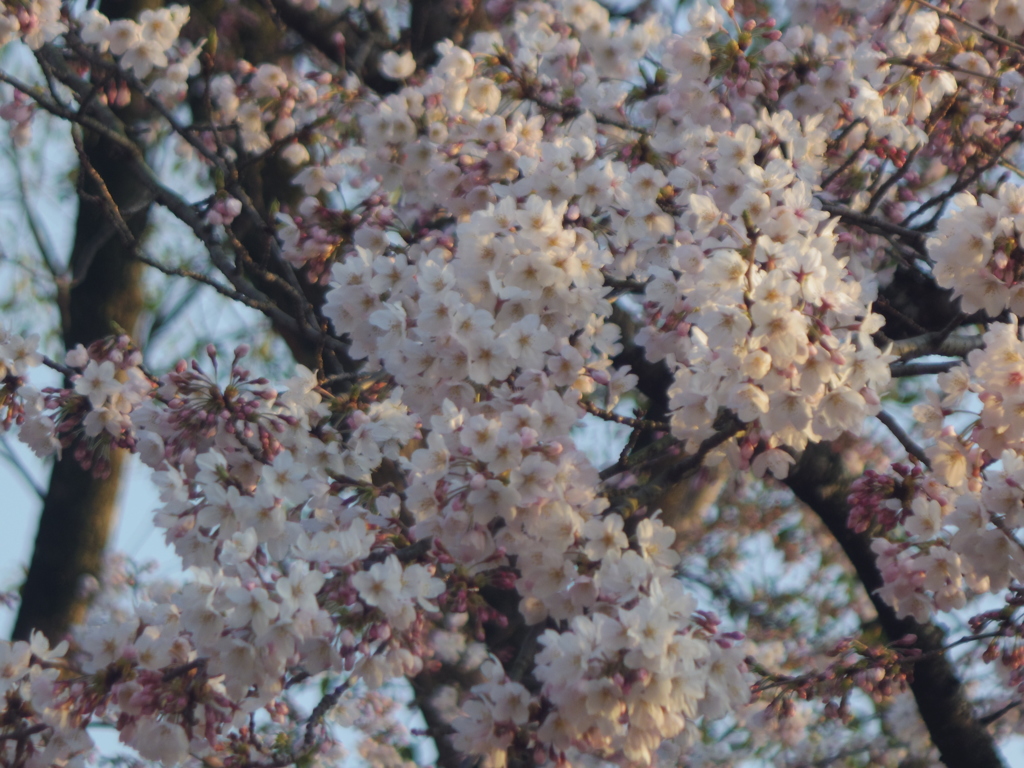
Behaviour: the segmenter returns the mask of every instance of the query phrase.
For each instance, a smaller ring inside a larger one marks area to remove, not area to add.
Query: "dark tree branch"
[[[450,724],[434,701],[434,696],[443,686],[451,686],[464,693],[481,680],[478,675],[466,672],[456,665],[444,663],[436,668],[426,668],[411,680],[415,705],[422,713],[427,726],[427,731],[435,743],[438,753],[437,765],[441,768],[463,768],[463,756],[452,746],[449,736],[453,731]]]
[[[842,218],[844,222],[855,226],[867,232],[875,234],[890,235],[899,238],[909,246],[923,255],[925,253],[924,246],[925,237],[921,232],[891,222],[877,216],[859,212],[842,205],[821,201],[822,210]]]
[[[984,341],[982,336],[951,336],[947,333],[937,332],[900,340],[893,343],[891,352],[905,362],[922,356],[935,355],[954,357],[966,357],[970,351],[984,347]]]
[[[963,363],[959,360],[951,360],[932,363],[895,363],[890,366],[890,372],[893,377],[907,377],[945,373]]]
[[[979,722],[987,726],[997,721],[1006,714],[1022,705],[1022,700],[1016,700],[990,713],[979,718]]]
[[[882,409],[877,415],[878,420],[889,429],[892,434],[903,446],[908,453],[916,458],[926,466],[930,468],[930,462],[923,449],[919,446],[893,417]]]
[[[895,640],[911,635],[917,636],[913,646],[924,656],[914,664],[910,686],[927,729],[947,768],[1000,768],[1004,765],[991,735],[974,712],[965,690],[950,661],[942,652],[945,647],[943,632],[932,623],[922,624],[910,617],[898,618],[894,610],[878,596],[877,591],[883,584],[867,534],[856,533],[847,527],[849,508],[847,501],[853,474],[838,451],[829,442],[809,446],[793,468],[786,482],[799,500],[806,504],[823,522],[846,553],[877,611],[880,624],[889,638]]]

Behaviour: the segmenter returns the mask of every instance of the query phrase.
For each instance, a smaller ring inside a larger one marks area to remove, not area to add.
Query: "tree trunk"
[[[61,639],[72,624],[83,619],[89,602],[88,577],[99,579],[106,544],[115,520],[116,500],[123,473],[123,450],[114,450],[109,457],[110,473],[101,479],[82,469],[69,450],[55,462],[43,506],[29,570],[21,589],[21,602],[12,637],[26,640],[34,628],[40,630],[54,643]],[[93,197],[98,191],[94,182],[82,168],[76,233],[70,259],[71,287],[61,303],[62,335],[67,350],[112,335],[134,332],[142,307],[141,265],[117,235],[100,201]],[[135,237],[142,237],[150,206],[138,204],[147,194],[132,174],[124,172],[123,150],[108,140],[85,134],[85,152],[93,168],[100,174]],[[100,9],[112,17],[133,16],[146,5],[106,0]]]

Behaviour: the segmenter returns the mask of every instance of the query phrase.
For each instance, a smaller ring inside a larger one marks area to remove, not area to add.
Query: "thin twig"
[[[102,117],[108,124],[84,113],[84,108],[76,112],[42,96],[39,91],[1,72],[0,81],[9,83],[32,97],[41,107],[57,116],[97,132],[125,149],[130,160],[129,167],[154,195],[154,200],[168,209],[192,230],[207,247],[214,262],[240,293],[268,303],[262,311],[278,323],[290,329],[294,326],[299,334],[342,354],[347,352],[345,345],[324,331],[304,297],[294,272],[281,253],[279,243],[272,235],[268,238],[272,253],[286,275],[281,287],[293,295],[298,305],[299,317],[293,317],[281,310],[242,278],[224,255],[209,226],[190,205],[161,183],[147,164],[139,147],[125,135],[120,120],[107,108],[96,102],[88,104],[89,111]],[[73,73],[61,57],[60,51],[51,45],[45,45],[37,53],[37,59],[50,70],[54,70],[59,79],[84,101],[92,95],[93,87]],[[266,231],[270,225],[262,218],[238,180],[237,173],[218,154],[219,166],[229,178],[228,191],[242,202],[244,213],[258,227]],[[277,276],[263,270],[262,274],[270,279]],[[171,123],[180,132],[185,131],[176,123]]]
[[[1024,129],[1017,129],[1008,134],[1001,148],[985,163],[975,167],[971,174],[958,180],[945,192],[930,199],[906,216],[901,222],[901,226],[907,226],[909,222],[930,208],[938,206],[938,209],[928,222],[914,226],[914,231],[924,232],[930,231],[941,216],[946,202],[972,184],[983,174],[999,163],[1006,152],[1021,136]]]
[[[333,384],[352,381],[366,375],[362,372],[354,371],[327,376],[321,383],[321,386],[328,387]]]
[[[642,280],[616,278],[606,274],[604,277],[604,284],[624,293],[642,292],[646,287],[650,280]]]
[[[68,379],[73,377],[79,375],[79,371],[66,365],[59,363],[44,355],[41,360],[42,364],[64,375]]]
[[[72,130],[72,138],[83,169],[96,186],[98,191],[98,198],[107,214],[108,219],[117,231],[126,247],[133,248],[137,247],[136,239],[125,219],[118,205],[108,188],[105,181],[92,164],[85,149],[82,137],[79,130]]]
[[[941,647],[938,652],[943,653],[961,645],[982,640],[996,639],[1004,636],[1001,631],[995,631],[991,632],[964,636],[948,643]]]
[[[962,74],[966,76],[977,77],[991,82],[998,83],[1000,78],[991,75],[987,75],[964,68],[949,64],[936,65],[925,62],[903,57],[892,57],[886,60],[886,64],[895,64],[913,69],[918,72],[943,71]]]
[[[944,10],[926,0],[912,0],[930,9],[977,32],[987,39],[998,44],[1006,46],[1024,53],[1024,46],[1012,41],[997,34],[990,32],[980,25],[969,20],[957,13],[950,11]]]
[[[735,418],[730,424],[702,442],[695,453],[674,464],[670,471],[666,474],[665,481],[669,484],[674,484],[694,470],[699,468],[707,454],[739,433],[745,426],[740,420]],[[640,462],[635,463],[628,460],[624,462],[620,460],[615,464],[602,470],[599,474],[600,480],[606,480],[622,472],[636,469]]]
[[[864,215],[871,215],[890,189],[910,170],[913,161],[916,157],[920,150],[922,145],[918,144],[907,156],[901,166],[893,173],[889,177],[874,193],[868,203],[863,212]]]
[[[1001,516],[997,515],[990,515],[990,519],[994,526],[999,530],[1017,546],[1020,551],[1024,552],[1024,542],[1021,541],[1013,530],[1009,527]]]
[[[29,485],[41,500],[45,500],[46,496],[46,490],[35,481],[28,469],[20,459],[16,455],[10,446],[6,435],[0,435],[0,447],[2,447],[4,452],[3,458],[7,460]]]
[[[867,147],[870,139],[866,138],[863,143],[848,156],[844,162],[824,179],[821,181],[821,189],[826,190],[830,184],[855,162],[860,155]]]
[[[844,206],[825,201],[821,201],[822,210],[840,217],[845,221],[871,233],[888,233],[905,239],[912,248],[920,253],[924,253],[924,236],[922,232],[883,220],[874,216],[856,211]]]
[[[156,98],[151,95],[150,89],[129,70],[113,65],[96,55],[86,46],[82,45],[75,35],[66,35],[67,39],[70,46],[76,53],[95,67],[113,71],[119,79],[123,79],[134,89],[144,96],[151,107],[161,115],[175,133],[182,137],[189,145],[216,167],[225,170],[224,160],[215,153],[192,133],[179,124],[171,112]]]
[[[963,363],[959,360],[946,361],[929,363],[893,363],[890,367],[890,372],[891,376],[896,378],[945,373]]]
[[[320,724],[328,712],[337,704],[341,697],[351,686],[358,677],[353,674],[331,691],[323,696],[311,713],[307,721],[303,742],[303,747],[307,749],[314,744],[316,726]],[[381,643],[374,655],[382,653],[382,649],[386,648],[389,643]]]
[[[194,670],[206,667],[207,661],[204,657],[199,659],[166,669],[162,678],[163,682],[168,682],[178,677],[185,675]]]
[[[238,291],[234,290],[203,274],[186,268],[165,265],[146,255],[140,251],[136,251],[133,255],[135,259],[158,270],[165,275],[186,278],[207,286],[229,299],[242,303],[254,309],[265,312],[271,309],[272,305],[252,299]]]
[[[903,362],[919,357],[930,355],[938,355],[950,357],[966,357],[969,352],[984,347],[983,336],[952,336],[942,332],[936,332],[891,342],[891,354],[895,355]]]
[[[0,741],[5,740],[22,740],[35,734],[51,728],[50,724],[40,723],[32,726],[7,733],[0,733]]]
[[[1020,700],[1016,700],[986,715],[980,716],[978,719],[981,724],[986,726],[995,722],[1007,713],[1020,706],[1024,701]]]
[[[173,320],[180,316],[198,296],[201,284],[195,283],[187,287],[184,294],[173,305],[165,310],[161,308],[155,316],[147,332],[147,342],[144,347],[152,347],[155,340],[163,333],[170,328]]]
[[[43,223],[39,221],[35,210],[31,204],[25,177],[19,153],[15,151],[9,151],[9,157],[14,168],[19,190],[19,202],[25,215],[26,222],[36,244],[43,262],[47,270],[55,280],[61,277],[64,271],[59,265],[51,242]]]
[[[917,445],[909,435],[895,420],[892,416],[882,409],[876,416],[880,422],[886,426],[896,439],[900,442],[910,455],[915,457],[930,469],[931,465],[927,455],[921,447]]]
[[[603,420],[628,426],[634,429],[644,429],[665,431],[669,429],[669,424],[665,422],[635,418],[620,415],[600,408],[588,401],[582,400],[579,404],[585,411]]]

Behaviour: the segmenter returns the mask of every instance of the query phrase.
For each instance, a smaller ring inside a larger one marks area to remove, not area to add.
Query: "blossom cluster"
[[[168,51],[176,45],[181,29],[189,19],[189,10],[186,6],[172,5],[164,8],[150,9],[141,11],[138,21],[130,19],[117,19],[112,21],[96,9],[88,9],[79,20],[81,26],[80,35],[83,42],[94,46],[101,52],[108,51],[119,59],[120,65],[141,79],[147,78],[154,69],[161,70],[169,66]],[[175,66],[182,70],[176,76],[183,83],[188,74],[188,62],[179,62]]]
[[[382,181],[353,235],[356,246],[335,266],[326,311],[337,331],[352,338],[352,353],[395,374],[410,396],[424,395],[435,409],[453,385],[486,386],[520,370],[541,370],[554,385],[592,392],[596,381],[608,386],[611,403],[632,385],[629,370],[607,368],[618,347],[603,275],[646,281],[645,325],[638,338],[651,360],[667,360],[678,379],[672,418],[675,437],[695,445],[712,434],[720,407],[760,429],[766,450],[837,436],[873,414],[888,380],[887,359],[871,341],[882,320],[869,310],[876,289],[866,274],[835,254],[837,240],[811,193],[821,176],[815,156],[826,139],[818,118],[800,123],[790,115],[751,114],[732,123],[715,110],[693,111],[691,100],[709,71],[688,65],[682,47],[695,45],[695,33],[670,43],[663,109],[633,128],[607,127],[601,115],[617,112],[626,94],[604,80],[621,65],[593,54],[574,66],[582,86],[565,99],[574,112],[566,131],[553,135],[558,122],[544,119],[553,77],[569,67],[563,47],[598,45],[592,31],[608,24],[607,13],[594,4],[574,3],[561,12],[581,30],[574,40],[571,27],[544,26],[564,41],[534,59],[505,57],[492,36],[477,38],[477,64],[465,50],[448,48],[424,84],[403,89],[359,118],[370,168]],[[297,222],[286,218],[284,234],[296,264],[334,250],[327,213],[312,206],[301,227],[313,235],[302,241]],[[450,210],[461,218],[451,235],[404,244],[395,224],[434,209]],[[501,92],[491,75],[496,70],[533,97],[541,113],[507,120],[499,112]],[[333,189],[341,172],[313,167],[299,173],[307,193]],[[702,5],[690,20],[705,38],[719,33],[721,17]],[[649,136],[650,157],[621,151],[631,132]],[[529,39],[546,15],[519,18],[514,39]],[[630,45],[642,51],[657,41],[651,29],[632,29]],[[787,462],[778,451],[770,465],[783,474]],[[584,87],[596,79],[606,86],[597,92]],[[401,191],[397,206],[383,201]],[[424,91],[439,95],[425,103]]]
[[[433,575],[436,565],[399,562],[387,531],[396,507],[381,499],[376,513],[359,506],[357,493],[343,492],[336,477],[367,477],[386,455],[398,459],[396,447],[410,439],[416,426],[394,401],[385,400],[359,412],[349,440],[328,424],[330,415],[315,392],[315,377],[299,375],[281,395],[240,367],[241,349],[223,386],[200,368],[181,366],[140,397],[127,394],[130,384],[117,381],[112,360],[97,361],[81,348],[68,356],[83,369],[66,401],[86,400],[85,433],[89,433],[89,415],[112,411],[129,420],[134,447],[154,469],[164,504],[156,519],[195,578],[169,600],[138,603],[131,614],[113,622],[100,610],[75,635],[74,669],[97,686],[84,696],[80,685],[48,678],[55,688],[45,699],[38,690],[32,697],[42,721],[56,730],[37,739],[37,757],[95,714],[117,710],[122,739],[146,757],[168,763],[225,750],[226,728],[244,726],[253,712],[271,703],[286,681],[288,669],[299,663],[306,675],[349,670],[370,684],[418,671],[423,660],[406,649],[406,635],[414,637],[446,586]],[[80,733],[71,754],[88,747],[88,737]],[[116,407],[119,398],[130,398],[127,414]],[[40,707],[49,700],[52,717]]]
[[[960,193],[951,201],[957,210],[939,223],[937,236],[929,241],[929,250],[935,260],[935,275],[939,284],[954,291],[966,312],[985,312],[992,318],[999,317],[1007,308],[1016,315],[1024,311],[1024,285],[1021,281],[1023,251],[1019,238],[1024,229],[1024,194],[1019,186],[1004,183],[994,195],[981,195],[978,199],[969,193]]]
[[[49,709],[36,713],[52,731],[33,739],[33,755],[45,755],[54,739],[73,755],[89,747],[88,737],[64,732],[102,713],[116,717],[123,741],[165,764],[225,751],[226,729],[243,727],[255,710],[272,705],[296,664],[307,675],[350,672],[372,688],[395,676],[415,676],[424,665],[424,635],[442,604],[465,613],[467,593],[488,582],[517,590],[527,622],[573,618],[570,633],[547,632],[540,641],[550,649],[538,657],[541,694],[555,709],[528,738],[560,750],[591,742],[593,721],[573,710],[583,679],[573,679],[560,650],[595,621],[613,634],[590,651],[621,671],[620,689],[635,691],[627,712],[610,712],[603,754],[649,760],[654,750],[699,715],[718,717],[748,697],[742,657],[708,622],[693,623],[694,602],[671,577],[679,556],[670,549],[674,534],[655,517],[640,522],[632,550],[619,515],[599,516],[607,502],[573,489],[587,465],[566,435],[577,414],[550,391],[542,413],[522,404],[513,410],[522,425],[512,432],[446,402],[446,417],[434,417],[425,445],[405,459],[398,453],[418,432],[396,393],[364,404],[325,402],[308,370],[279,393],[244,369],[239,349],[224,384],[197,365],[179,367],[138,398],[113,376],[113,363],[81,348],[68,355],[82,370],[66,400],[88,403],[89,413],[102,413],[127,396],[134,447],[152,468],[164,503],[155,520],[194,577],[166,602],[142,601],[116,622],[99,610],[75,634],[74,668],[90,688],[50,678]],[[497,748],[509,720],[522,726],[523,714],[508,715],[508,695],[477,689],[478,715],[454,722],[470,753],[486,754]],[[409,480],[403,497],[381,494],[369,484],[372,472],[388,459],[405,465]],[[433,548],[395,547],[401,540],[435,541]],[[666,687],[681,686],[678,696],[650,698]],[[605,623],[607,610],[618,610],[617,631]],[[519,575],[509,580],[509,556],[517,557]]]
[[[146,92],[170,104],[180,102],[186,94],[188,78],[196,73],[198,56],[203,48],[181,37],[181,29],[189,20],[189,8],[178,5],[140,11],[139,19],[110,19],[95,8],[89,8],[72,21],[63,11],[59,2],[32,0],[24,3],[5,3],[0,14],[0,47],[18,37],[34,50],[73,30],[73,43],[87,45],[93,54],[112,53],[126,74],[141,81],[149,79]],[[25,146],[31,138],[31,125],[36,114],[32,100],[16,89],[12,99],[0,107],[0,118],[10,123],[9,133],[17,146]],[[124,107],[131,101],[132,92],[126,83],[105,83],[102,99]]]
[[[152,378],[126,338],[69,351],[64,363],[69,385],[37,397],[21,385],[36,342],[12,336],[0,340],[5,390],[21,387],[7,420],[23,420],[22,436],[40,455],[64,449],[100,474],[113,447],[134,449],[155,472],[162,503],[155,520],[192,576],[166,600],[143,600],[115,621],[103,608],[76,631],[58,676],[43,646],[0,645],[34,709],[10,715],[34,730],[20,744],[39,765],[81,756],[88,745],[79,725],[103,717],[150,760],[254,764],[262,746],[247,730],[262,711],[278,726],[262,757],[313,759],[316,717],[305,734],[277,722],[289,686],[318,675],[374,689],[393,677],[416,677],[510,625],[533,635],[539,651],[496,643],[451,720],[455,748],[498,765],[512,746],[554,763],[595,758],[640,766],[691,747],[700,723],[726,717],[748,703],[751,680],[744,647],[681,586],[676,533],[653,508],[620,506],[572,435],[586,409],[607,415],[623,397],[636,398],[637,373],[618,361],[629,324],[648,363],[664,363],[671,378],[663,458],[695,455],[719,438],[718,462],[782,478],[807,443],[858,433],[880,410],[893,364],[874,305],[885,282],[882,260],[925,257],[902,215],[926,184],[929,164],[960,170],[966,160],[942,140],[965,130],[951,115],[969,111],[972,152],[1011,141],[1017,85],[990,39],[968,46],[931,9],[897,13],[882,0],[859,13],[845,3],[795,3],[787,29],[697,0],[679,36],[652,20],[630,24],[592,0],[514,5],[462,46],[444,40],[428,72],[407,52],[387,51],[378,64],[392,91],[373,95],[356,76],[303,60],[233,64],[194,84],[210,104],[209,125],[177,131],[199,162],[216,164],[217,190],[187,211],[204,213],[203,243],[235,243],[234,219],[255,206],[235,184],[239,165],[279,155],[301,200],[276,212],[277,238],[267,248],[287,277],[324,287],[320,319],[360,369],[331,381],[303,367],[280,389],[248,370],[241,348],[222,372],[217,355]],[[960,608],[971,592],[998,591],[1024,572],[1010,530],[1021,525],[1024,353],[1015,324],[996,324],[964,366],[939,377],[947,396],[919,409],[931,467],[869,475],[853,488],[853,527],[876,534],[884,597],[904,616]],[[188,10],[176,5],[113,22],[93,9],[71,22],[51,3],[5,4],[3,35],[20,34],[32,49],[66,33],[87,66],[114,65],[150,96],[183,97],[199,47],[179,39]],[[955,288],[967,312],[1016,308],[1019,193],[1006,185],[994,196],[961,194],[927,246],[939,284]],[[967,390],[978,395],[982,413],[970,434],[955,432],[944,420]],[[974,20],[1017,28],[1008,4],[969,4]],[[23,95],[4,108],[19,131],[31,114]],[[862,690],[891,692],[877,665],[863,674]],[[615,484],[627,491],[639,472],[619,472]],[[388,14],[392,6],[367,2],[362,9]],[[242,269],[224,273],[242,291]]]
[[[27,378],[30,369],[40,365],[43,359],[37,351],[39,337],[35,334],[24,336],[12,332],[0,325],[0,408],[3,414],[0,426],[4,431],[10,429],[13,423],[24,424],[27,417],[37,416],[41,410],[41,400],[38,391],[26,386]]]
[[[911,615],[924,622],[933,610],[947,611],[963,607],[969,594],[1004,591],[1013,579],[1024,577],[1024,554],[1012,533],[1024,524],[1024,458],[1020,455],[1024,433],[1016,420],[1015,404],[1024,376],[1024,347],[1016,323],[993,323],[983,337],[984,347],[968,354],[967,364],[939,376],[939,384],[946,396],[930,404],[917,406],[914,414],[932,440],[926,449],[931,471],[904,472],[908,479],[881,491],[873,506],[887,507],[901,524],[873,543],[886,584],[879,593],[902,615]],[[970,430],[962,436],[943,423],[953,407],[961,403],[969,392],[976,394],[982,407]]]
[[[61,3],[57,0],[29,0],[28,2],[4,3],[0,16],[0,45],[5,45],[13,39],[19,38],[32,50],[38,49],[45,43],[49,42],[66,31],[68,27],[63,17]]]

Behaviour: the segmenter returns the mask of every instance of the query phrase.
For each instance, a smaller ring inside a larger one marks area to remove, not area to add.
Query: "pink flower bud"
[[[866,403],[872,406],[877,406],[881,404],[880,399],[875,391],[868,387],[863,387],[860,392]]]

